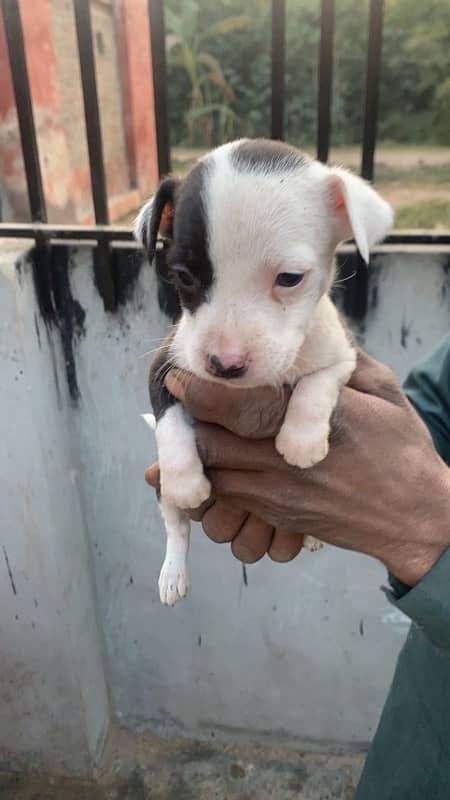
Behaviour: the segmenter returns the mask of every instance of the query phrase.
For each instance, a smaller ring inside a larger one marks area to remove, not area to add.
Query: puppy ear
[[[367,182],[353,174],[341,168],[331,168],[329,172],[328,183],[332,213],[335,223],[337,242],[353,238],[364,261],[368,264],[370,248],[385,237],[393,222],[393,211],[391,207]]]
[[[136,219],[134,227],[134,234],[137,241],[143,245],[147,253],[151,263],[155,254],[158,232],[165,238],[171,239],[173,232],[173,221],[175,198],[175,194],[180,182],[176,178],[169,177],[162,181],[155,195],[143,206]]]

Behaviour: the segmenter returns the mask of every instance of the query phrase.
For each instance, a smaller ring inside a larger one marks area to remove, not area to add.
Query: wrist
[[[442,463],[442,473],[426,487],[426,497],[422,503],[416,499],[411,501],[414,506],[414,510],[410,517],[405,518],[405,524],[400,538],[387,549],[381,559],[389,572],[401,581],[411,587],[415,586],[432,568],[450,546],[450,470]]]

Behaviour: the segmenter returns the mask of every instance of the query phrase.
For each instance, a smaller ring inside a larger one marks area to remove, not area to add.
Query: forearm
[[[415,498],[411,498],[412,514],[404,520],[404,530],[386,542],[378,556],[389,572],[405,584],[411,587],[415,586],[433,567],[450,546],[450,471],[442,463],[442,469],[429,487],[429,501],[426,508],[422,508],[420,502],[414,508]]]

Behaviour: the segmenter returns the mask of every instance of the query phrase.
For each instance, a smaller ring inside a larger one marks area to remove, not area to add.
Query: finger
[[[293,560],[300,552],[303,546],[304,536],[301,534],[293,533],[277,527],[274,533],[271,545],[267,553],[273,561],[280,562],[287,562]]]
[[[395,405],[404,405],[406,402],[406,398],[394,373],[390,368],[370,356],[364,350],[358,350],[357,355],[357,363],[356,368],[351,377],[348,386],[360,392],[373,395],[389,402]]]
[[[254,563],[262,558],[266,553],[270,547],[272,541],[273,531],[273,527],[256,516],[251,513],[244,522],[240,530],[231,543],[231,549],[234,556],[241,561],[248,564]]]
[[[159,464],[156,462],[148,468],[145,472],[144,476],[147,483],[154,488],[156,488],[158,484],[159,480]]]
[[[211,508],[216,502],[214,498],[210,497],[203,503],[198,507],[194,509],[187,509],[187,513],[192,521],[200,522],[202,521],[207,510]]]
[[[218,424],[246,438],[263,438],[275,435],[278,431],[284,416],[291,391],[288,387],[277,388],[271,387],[260,387],[252,389],[225,386],[221,384],[203,380],[181,370],[171,370],[164,381],[170,393],[180,400],[192,416],[200,421]]]
[[[248,470],[212,469],[208,471],[208,477],[212,485],[212,490],[215,497],[228,499],[233,496],[233,500],[237,499],[236,505],[240,508],[247,508],[251,511],[254,510],[253,506],[260,498],[273,495],[273,474]],[[248,506],[248,502],[252,502],[252,507]]]
[[[273,440],[268,439],[254,440],[246,440],[216,425],[201,423],[196,424],[196,438],[198,451],[202,462],[205,467],[220,468],[234,470],[261,470],[277,469],[285,463],[282,458],[276,451],[273,444]]]
[[[209,470],[208,475],[213,486],[214,495],[222,501],[253,514],[276,529],[280,521],[286,517],[286,512],[283,503],[280,499],[280,491],[285,492],[288,499],[292,491],[292,486],[287,486],[289,476],[280,483],[279,477],[272,473],[225,470]],[[278,482],[278,488],[273,487]],[[311,472],[312,468],[304,472]],[[286,527],[290,527],[289,520]],[[294,524],[291,525],[295,531]]]
[[[231,508],[228,502],[221,500],[217,500],[205,513],[202,520],[202,526],[207,536],[213,541],[217,543],[222,543],[231,542],[238,533],[247,517],[247,512],[235,508]]]

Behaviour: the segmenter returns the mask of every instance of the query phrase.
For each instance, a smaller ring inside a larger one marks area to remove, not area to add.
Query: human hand
[[[429,433],[403,394],[389,369],[361,353],[351,383],[342,392],[333,423],[330,452],[323,462],[305,471],[288,466],[275,450],[273,438],[282,420],[289,396],[286,389],[281,395],[273,389],[239,390],[174,373],[167,377],[167,387],[199,422],[197,428],[199,452],[213,486],[215,505],[201,512],[204,528],[213,540],[228,541],[242,522],[254,532],[240,541],[240,534],[233,539],[233,553],[244,560],[257,560],[267,549],[270,555],[275,541],[285,542],[283,561],[296,554],[301,548],[302,536],[307,534],[341,547],[362,552],[380,559],[390,571],[407,584],[414,585],[431,567],[450,544],[450,487],[449,470],[436,453]],[[263,520],[265,528],[256,534],[256,520]],[[219,535],[226,529],[228,536]]]
[[[241,389],[223,392],[223,385],[194,379],[192,385],[184,373],[172,371],[167,378],[167,383],[174,395],[178,394],[195,407],[200,418],[206,422],[220,418],[221,425],[238,436],[248,438],[275,437],[282,423],[291,392],[287,385],[277,392],[270,387],[258,387],[256,399],[254,390]],[[272,560],[279,562],[289,561],[299,554],[303,545],[303,536],[294,532],[274,527],[254,514],[236,507],[226,499],[212,498],[200,508],[189,510],[191,519],[202,522],[205,533],[216,543],[230,543],[234,556],[245,563],[255,563],[267,553]],[[155,489],[159,484],[158,464],[156,463],[146,470],[145,479]]]

